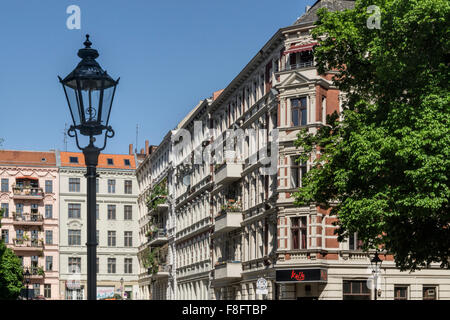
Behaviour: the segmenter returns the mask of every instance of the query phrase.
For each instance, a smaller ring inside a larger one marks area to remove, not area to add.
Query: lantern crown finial
[[[83,44],[85,45],[85,48],[91,48],[92,43],[91,42],[89,39],[89,34],[86,34],[86,40]]]

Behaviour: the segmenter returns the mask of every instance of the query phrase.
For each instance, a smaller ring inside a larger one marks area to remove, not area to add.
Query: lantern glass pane
[[[73,118],[74,123],[75,127],[81,123],[80,114],[80,109],[78,97],[75,90],[69,87],[65,86],[65,91],[67,95],[68,102],[71,114]]]
[[[85,123],[88,123],[97,122],[97,118],[99,110],[99,100],[100,94],[98,90],[81,90],[80,93],[81,91],[82,100],[84,108],[84,115]]]
[[[108,124],[108,120],[111,109],[112,102],[115,86],[113,86],[106,89],[104,89],[103,96],[103,102],[102,111],[100,117],[100,124],[107,126]]]

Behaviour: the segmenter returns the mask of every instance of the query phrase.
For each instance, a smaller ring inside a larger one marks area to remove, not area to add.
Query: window
[[[115,193],[115,180],[113,179],[108,179],[108,193]]]
[[[124,246],[127,247],[132,247],[132,231],[125,231],[124,234]]]
[[[108,258],[108,273],[116,273],[116,258]]]
[[[51,219],[52,217],[53,207],[50,203],[49,205],[45,205],[45,218],[47,219]]]
[[[45,193],[53,193],[53,181],[51,180],[46,180],[45,183]]]
[[[2,178],[1,181],[1,192],[8,192],[9,190],[9,179],[7,178]]]
[[[51,298],[51,285],[49,284],[44,284],[44,297],[47,298]]]
[[[302,180],[305,176],[307,171],[306,163],[302,161],[302,162],[298,163],[297,161],[297,157],[291,157],[291,168],[290,166],[291,174],[291,188],[298,188],[302,186]]]
[[[79,257],[69,257],[68,260],[68,272],[71,273],[81,273],[81,258]]]
[[[292,245],[292,249],[307,249],[307,217],[305,216],[301,217],[291,218],[291,229]]]
[[[357,234],[357,232],[353,233],[352,232],[349,236],[349,250],[361,250],[362,248],[363,243],[362,240],[359,240]]]
[[[3,218],[8,218],[9,216],[9,204],[7,203],[3,203],[1,204],[1,208],[3,211]]]
[[[79,157],[69,157],[69,162],[72,163],[79,163],[78,158]]]
[[[394,300],[407,300],[408,298],[408,287],[406,286],[394,286]]]
[[[124,273],[132,273],[132,258],[125,258],[124,261]]]
[[[436,286],[424,286],[423,289],[423,300],[436,300],[437,298],[437,290]]]
[[[99,230],[96,230],[96,242],[98,246],[99,243]]]
[[[77,204],[69,203],[68,206],[68,217],[74,219],[80,219],[81,217],[81,204]]]
[[[96,204],[96,219],[99,220],[99,204]]]
[[[80,178],[69,178],[69,192],[80,192]]]
[[[108,205],[108,220],[115,220],[116,218],[116,205]]]
[[[21,215],[23,214],[23,210],[24,206],[22,203],[17,203],[16,206],[16,213],[17,215]]]
[[[132,181],[130,180],[125,180],[124,189],[124,193],[127,194],[132,194]]]
[[[46,244],[50,245],[53,244],[53,231],[51,230],[46,230],[45,233]]]
[[[2,229],[1,231],[2,241],[5,243],[9,243],[9,230],[5,229]]]
[[[99,193],[99,179],[96,179],[96,193]]]
[[[130,161],[129,159],[124,159],[124,165],[127,166],[131,166]]]
[[[124,208],[124,220],[132,220],[132,206],[130,205],[125,205]]]
[[[99,271],[99,259],[97,256],[96,261],[96,272],[98,275]]]
[[[108,158],[107,160],[107,164],[109,165],[113,165],[114,163],[113,164],[113,159],[112,158]]]
[[[68,245],[81,245],[81,230],[68,230]]]
[[[306,97],[303,97],[299,99],[291,99],[291,126],[293,126],[306,125],[307,121],[307,110],[306,106],[307,102]]]
[[[370,290],[367,285],[367,280],[344,280],[343,283],[343,300],[370,300],[371,298],[371,294]]]
[[[36,283],[34,283],[33,286],[34,296],[36,296],[40,295],[40,284]]]
[[[23,237],[24,231],[20,229],[16,230],[16,239],[21,240],[23,240]]]
[[[108,246],[111,247],[115,247],[116,245],[116,231],[108,231]]]
[[[45,263],[46,267],[46,271],[52,271],[53,263],[53,256],[46,256]]]

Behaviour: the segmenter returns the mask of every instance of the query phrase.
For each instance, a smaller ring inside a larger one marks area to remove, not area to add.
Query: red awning
[[[39,180],[38,178],[29,176],[24,176],[20,177],[17,177],[16,180]]]
[[[319,43],[316,42],[314,43],[313,43],[302,45],[293,46],[291,47],[283,53],[285,55],[291,53],[295,53],[299,52],[312,50],[314,46],[315,46]]]

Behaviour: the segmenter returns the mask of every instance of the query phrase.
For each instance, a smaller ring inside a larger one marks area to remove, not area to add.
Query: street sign
[[[267,280],[264,278],[258,278],[257,283],[256,294],[268,294],[267,284]]]

